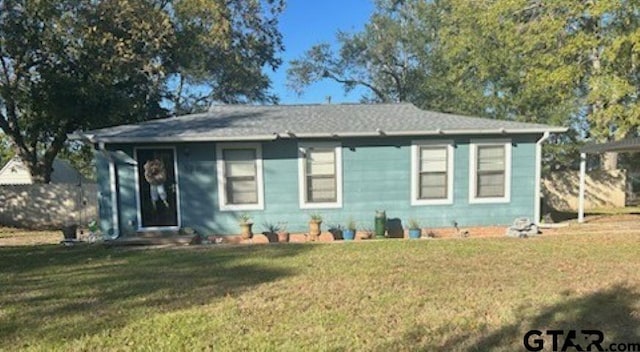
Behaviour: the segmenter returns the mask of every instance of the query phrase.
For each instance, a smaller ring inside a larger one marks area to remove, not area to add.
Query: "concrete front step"
[[[112,240],[105,241],[105,245],[116,246],[134,246],[157,245],[186,245],[190,244],[194,240],[194,236],[175,235],[171,236],[167,235],[154,237],[146,235],[148,236],[123,237]]]

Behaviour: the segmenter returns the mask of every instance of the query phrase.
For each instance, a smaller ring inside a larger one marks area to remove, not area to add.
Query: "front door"
[[[153,228],[178,227],[179,216],[178,211],[178,187],[176,169],[175,148],[153,147],[155,148],[136,148],[135,154],[137,162],[138,195],[138,210],[139,226],[144,229]]]

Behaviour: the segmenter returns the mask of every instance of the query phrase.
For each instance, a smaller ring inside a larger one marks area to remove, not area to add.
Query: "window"
[[[471,162],[470,169],[471,173],[470,202],[510,202],[511,155],[511,141],[503,140],[505,141],[490,141],[472,142],[470,149],[471,156],[470,157]]]
[[[453,143],[450,141],[413,141],[412,146],[412,185],[411,189],[412,199],[412,205],[445,204],[451,204],[453,199]]]
[[[317,143],[313,144],[303,144],[299,145],[299,173],[300,195],[300,208],[334,208],[342,206],[342,174],[341,145],[334,143]]]
[[[220,208],[222,210],[263,210],[262,158],[260,144],[219,144],[217,148],[218,187]]]

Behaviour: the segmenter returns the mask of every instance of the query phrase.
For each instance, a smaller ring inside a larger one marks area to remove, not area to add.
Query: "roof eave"
[[[333,133],[297,133],[288,131],[281,133],[275,133],[267,135],[223,136],[188,136],[141,137],[97,136],[92,135],[83,137],[75,134],[72,136],[78,140],[89,140],[93,143],[97,142],[112,143],[154,143],[177,142],[211,142],[250,141],[268,141],[277,139],[326,138],[367,137],[400,136],[431,136],[458,135],[499,134],[509,135],[518,134],[533,134],[549,132],[552,133],[565,133],[569,128],[561,127],[550,127],[544,128],[508,129],[504,128],[494,129],[437,130],[417,131],[389,131],[379,130],[371,132]]]

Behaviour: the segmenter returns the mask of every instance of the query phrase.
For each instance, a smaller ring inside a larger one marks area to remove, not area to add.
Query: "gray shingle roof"
[[[149,121],[133,125],[125,125],[85,132],[95,142],[143,142],[176,141],[240,140],[260,140],[291,137],[306,138],[340,136],[415,135],[496,133],[522,133],[565,132],[566,128],[537,124],[472,117],[421,110],[411,104],[402,103],[398,104],[338,104],[258,106],[254,105],[224,105],[214,106],[207,112]]]

